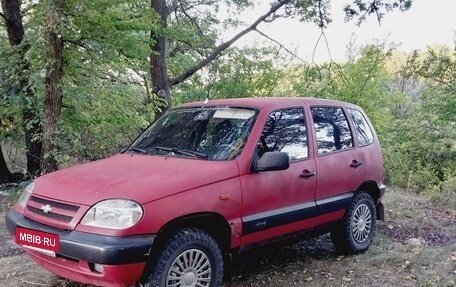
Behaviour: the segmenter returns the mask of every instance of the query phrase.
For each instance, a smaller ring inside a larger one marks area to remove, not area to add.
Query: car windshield
[[[167,155],[215,160],[230,160],[235,158],[242,150],[255,120],[257,112],[251,109],[241,108],[215,107],[207,107],[205,108],[186,108],[171,110],[162,116],[140,135],[127,151],[130,153],[139,153],[153,155]]]

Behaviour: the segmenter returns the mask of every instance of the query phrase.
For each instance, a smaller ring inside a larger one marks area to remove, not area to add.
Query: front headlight
[[[124,229],[135,225],[141,218],[143,214],[142,207],[137,203],[133,201],[121,199],[111,199],[109,200],[101,201],[90,208],[80,223],[87,226],[99,227],[113,229]]]
[[[34,182],[31,182],[24,188],[21,194],[16,203],[23,208],[25,208],[25,206],[33,191],[34,187]]]

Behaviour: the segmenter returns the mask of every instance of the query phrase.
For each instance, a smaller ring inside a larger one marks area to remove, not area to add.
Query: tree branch
[[[271,41],[275,43],[284,50],[295,58],[299,60],[304,63],[307,62],[301,58],[297,55],[287,48],[282,44],[276,40],[270,37],[264,33],[260,31],[257,29],[255,29],[255,31],[264,37]]]
[[[188,41],[184,39],[178,39],[179,42],[181,42],[186,45],[192,50],[196,52],[198,54],[203,58],[207,56],[207,54],[205,53],[193,44]],[[184,13],[188,18],[194,21],[194,24],[199,32],[201,38],[204,40],[203,43],[204,44],[204,41],[208,42],[210,41],[205,37],[198,24],[197,24],[195,19],[191,18],[188,14]],[[175,47],[172,51],[168,53],[168,57],[170,57],[174,56],[176,52],[181,51],[180,47]],[[178,24],[180,24],[180,18],[176,9],[175,14],[175,19]],[[185,11],[184,7],[182,6],[181,5],[183,11]],[[199,48],[205,49],[205,47],[204,46]]]
[[[4,14],[0,12],[0,16],[5,20],[5,22],[8,20]]]
[[[192,5],[188,4],[190,3],[185,3],[187,4],[186,9],[189,10],[194,9],[198,11],[199,12],[199,10],[197,8],[197,7],[202,6],[212,6],[217,4],[217,1],[208,1],[206,2],[197,2]]]
[[[80,38],[75,40],[69,39],[63,39],[64,44],[65,43],[69,43],[74,45],[85,49],[88,50],[88,47],[87,47],[85,42],[83,41],[86,39],[82,38]]]
[[[173,0],[173,3],[169,6],[167,8],[167,15],[169,15],[173,13],[177,8],[178,6],[178,2],[180,1],[176,0]]]
[[[188,78],[207,65],[213,60],[215,59],[225,50],[242,37],[251,31],[256,29],[256,27],[283,6],[292,0],[282,0],[277,2],[274,6],[272,6],[268,12],[258,18],[249,26],[237,34],[229,40],[221,44],[214,49],[211,54],[206,57],[193,67],[189,69],[179,76],[174,78],[170,79],[170,86],[176,85],[184,81]]]
[[[205,36],[200,26],[199,26],[197,21],[187,13],[185,7],[180,3],[182,9],[182,13],[191,21],[196,28],[197,31],[200,36],[204,41],[209,42],[209,41]]]

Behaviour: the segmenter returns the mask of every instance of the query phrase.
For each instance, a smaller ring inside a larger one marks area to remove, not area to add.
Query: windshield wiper
[[[130,150],[131,150],[138,153],[149,155],[149,152],[144,149],[139,148],[135,147],[131,147],[127,149]]]
[[[172,153],[178,154],[185,155],[198,158],[207,159],[208,157],[209,156],[205,154],[200,152],[173,147],[155,146],[155,149],[170,152],[174,152]]]

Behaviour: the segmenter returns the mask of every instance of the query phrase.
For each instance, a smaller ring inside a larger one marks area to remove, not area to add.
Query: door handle
[[[355,168],[356,168],[361,165],[363,164],[363,163],[356,161],[358,160],[353,160],[350,165],[350,167]]]
[[[316,175],[316,173],[314,172],[312,172],[308,170],[304,170],[299,176],[299,177],[304,178],[308,178]]]

